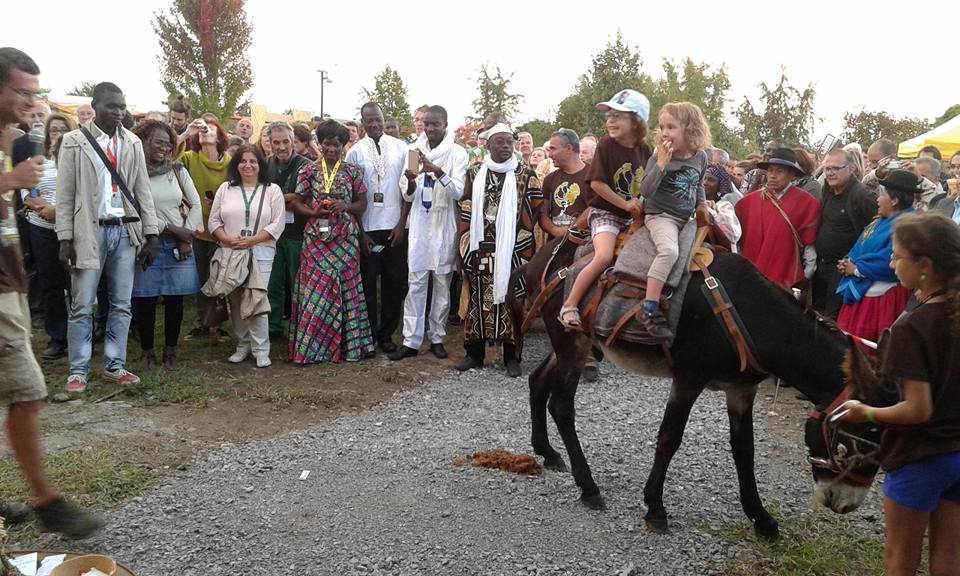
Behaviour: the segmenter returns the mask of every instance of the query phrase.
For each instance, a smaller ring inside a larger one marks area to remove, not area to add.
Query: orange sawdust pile
[[[516,454],[506,450],[498,450],[480,451],[471,455],[466,459],[458,458],[453,461],[456,466],[463,466],[468,462],[477,467],[500,470],[513,473],[531,476],[536,476],[542,474],[542,468],[535,457],[525,454]]]

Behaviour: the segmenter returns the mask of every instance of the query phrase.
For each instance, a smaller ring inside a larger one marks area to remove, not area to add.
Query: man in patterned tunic
[[[456,369],[463,371],[484,366],[485,345],[502,344],[504,363],[508,375],[515,378],[521,374],[517,350],[518,326],[514,326],[505,300],[511,271],[525,263],[532,257],[535,249],[533,232],[542,199],[540,183],[535,173],[513,154],[515,139],[513,132],[505,124],[497,124],[481,135],[486,141],[487,153],[482,162],[473,165],[467,172],[464,188],[464,199],[461,205],[460,252],[463,262],[464,281],[468,286],[469,303],[464,325],[464,342],[466,356]],[[516,287],[521,297],[524,290],[522,283]]]

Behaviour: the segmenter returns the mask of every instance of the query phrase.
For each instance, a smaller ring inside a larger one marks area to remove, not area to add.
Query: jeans
[[[52,345],[67,346],[67,309],[65,292],[68,288],[68,276],[59,263],[59,243],[55,231],[31,224],[30,242],[34,261],[44,264],[37,267],[36,278],[41,295],[44,327]]]
[[[136,261],[136,249],[130,243],[125,226],[104,226],[99,229],[100,269],[72,269],[71,274],[72,299],[68,323],[67,336],[69,352],[70,374],[89,375],[92,350],[93,322],[92,310],[102,272],[108,275],[108,293],[109,309],[104,347],[104,364],[106,370],[113,371],[124,367],[126,359],[127,338],[131,319],[131,299]]]

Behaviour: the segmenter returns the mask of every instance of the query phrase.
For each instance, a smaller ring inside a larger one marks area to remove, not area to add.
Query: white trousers
[[[403,328],[403,345],[412,349],[419,350],[423,342],[424,336],[426,305],[428,290],[428,283],[432,276],[432,296],[429,319],[428,336],[431,344],[443,343],[446,335],[445,329],[450,306],[450,284],[453,273],[439,274],[429,271],[408,272],[408,290],[404,305]]]
[[[228,297],[231,317],[237,342],[237,351],[243,351],[252,352],[254,356],[270,355],[269,324],[269,314],[262,314],[245,319],[241,318],[239,313],[243,289],[239,288],[230,293]],[[269,279],[273,263],[273,260],[255,260],[263,280]]]

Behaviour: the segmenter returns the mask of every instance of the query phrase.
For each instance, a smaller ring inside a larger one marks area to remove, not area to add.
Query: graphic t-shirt
[[[626,148],[608,136],[604,136],[598,144],[594,158],[589,167],[587,178],[588,183],[596,180],[606,183],[614,192],[625,200],[637,198],[640,194],[640,184],[644,176],[644,169],[653,152],[645,142],[633,148]],[[591,192],[588,197],[588,205],[603,209],[623,218],[629,218],[630,214],[614,206],[598,195]]]
[[[586,164],[579,172],[568,174],[560,169],[555,170],[547,175],[544,179],[542,185],[544,200],[544,206],[549,210],[548,215],[556,226],[570,226],[587,207],[588,188],[587,177],[590,165]]]

